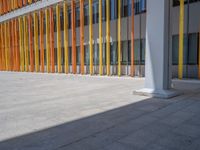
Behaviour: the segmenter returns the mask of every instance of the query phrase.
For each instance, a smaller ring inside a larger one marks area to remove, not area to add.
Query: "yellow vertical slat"
[[[110,73],[110,0],[106,0],[106,55],[107,69],[107,74],[109,77]]]
[[[32,2],[32,0],[28,0],[28,3],[31,4]]]
[[[184,40],[184,0],[180,0],[180,9],[179,24],[179,58],[178,73],[178,78],[181,79],[183,78],[183,56]]]
[[[94,74],[93,73],[93,16],[92,18],[93,14],[92,5],[93,0],[89,0],[89,39],[90,43],[89,48],[90,46],[90,75]]]
[[[57,26],[57,61],[58,73],[61,73],[62,72],[61,61],[61,38],[60,23],[60,8],[59,4],[57,4],[56,9],[56,14],[57,22],[56,20]]]
[[[99,74],[102,75],[103,75],[103,55],[102,40],[102,0],[99,0]]]
[[[45,11],[46,28],[46,66],[48,74],[50,71],[50,44],[49,46],[50,42],[50,33],[49,22],[50,24],[49,19],[49,11],[47,8]]]
[[[38,43],[38,16],[36,11],[34,14],[34,42],[35,56],[35,71],[38,72],[39,72],[39,67],[40,69],[39,64],[39,50],[38,46],[39,48]]]
[[[40,45],[39,43],[40,47],[40,71],[44,73],[44,14],[42,10],[41,9],[39,16],[39,25],[40,39]]]
[[[21,21],[23,21],[21,17],[18,19],[19,23],[19,40],[20,44],[19,42],[20,46],[20,64],[21,68],[20,66],[22,73],[24,70],[24,50],[23,37],[23,33],[24,29],[23,26],[23,22]]]
[[[68,7],[66,2],[64,2],[63,6],[64,20],[64,42],[65,56],[65,73],[67,74],[69,69],[68,54],[68,8],[66,7]]]
[[[118,76],[121,76],[121,0],[118,0]]]
[[[24,47],[25,59],[25,71],[28,72],[29,70],[29,59],[28,44],[28,29],[27,18],[25,15],[23,18],[24,29],[23,27],[24,31],[24,39],[23,37],[24,42],[23,45],[24,43]]]

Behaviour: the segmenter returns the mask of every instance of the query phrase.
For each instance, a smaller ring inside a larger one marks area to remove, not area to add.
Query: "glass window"
[[[122,0],[121,7],[122,7],[121,10],[121,16],[123,17],[127,17],[128,15],[128,0]]]
[[[46,17],[44,17],[44,34],[46,34]]]
[[[76,10],[76,27],[79,27],[80,25],[80,7],[77,7]]]
[[[102,0],[102,21],[106,21],[106,0]]]
[[[199,64],[197,63],[198,61],[198,34],[196,33],[194,34],[190,34],[189,37],[189,42],[188,40],[189,44],[189,51],[188,55],[189,53],[188,60],[188,64],[194,65],[195,64]]]
[[[46,58],[47,60],[46,55],[46,49],[44,49],[44,65],[46,65]]]
[[[141,39],[141,57],[140,55],[141,60],[141,64],[144,65],[145,63],[145,52],[146,46],[145,48],[146,44],[146,40],[145,39]]]
[[[131,16],[132,12],[132,9],[131,11],[132,7],[132,0],[128,0],[128,16]]]
[[[64,29],[64,20],[63,9],[61,9],[60,12],[60,19],[61,31],[65,30]]]
[[[122,52],[122,64],[127,64],[128,62],[128,41],[123,41],[121,42],[122,50],[121,48]]]
[[[137,38],[134,42],[134,61],[135,65],[139,65],[140,63],[140,40],[138,39]]]
[[[88,4],[85,4],[84,7],[84,25],[88,25],[89,23],[89,8]]]
[[[111,14],[110,19],[112,20],[117,19],[117,7],[118,9],[117,5],[117,1],[115,0],[111,0],[110,3],[110,8],[111,6],[110,11],[110,16]]]
[[[84,48],[85,52],[84,50],[85,55],[84,53],[85,61],[85,65],[89,65],[90,63],[90,56],[89,45],[85,45]]]
[[[57,20],[56,11],[53,12],[53,16],[54,28],[55,33],[57,30],[57,23],[56,25]]]
[[[141,64],[145,64],[145,39],[139,40],[140,39],[136,39],[134,42],[134,64],[137,65]],[[130,66],[131,62],[131,40],[129,40],[128,43],[128,63]]]
[[[145,12],[146,10],[146,0],[140,0],[140,12]]]
[[[196,33],[192,34],[189,34],[188,38],[189,36],[188,43],[187,41],[187,35],[184,35],[184,53],[183,51],[184,59],[183,57],[184,64],[197,64],[198,58],[197,60],[198,48],[198,34]],[[178,59],[179,51],[179,35],[174,35],[172,38],[173,42],[172,40],[172,61],[173,65],[178,65],[178,61],[179,57]]]
[[[62,47],[61,50],[61,65],[64,65],[65,60],[65,56],[64,47]]]
[[[54,60],[56,66],[57,64],[57,48],[54,48]]]
[[[71,29],[71,10],[68,10],[68,28]]]
[[[128,43],[128,63],[130,66],[131,62],[131,40],[129,40]]]
[[[93,45],[94,49],[93,47],[94,51],[94,65],[99,65],[99,44],[96,43]]]
[[[106,61],[106,43],[101,44],[103,45],[103,64],[106,65],[107,64]]]
[[[180,0],[173,0],[173,6],[179,6],[180,4]],[[200,0],[189,0],[189,2],[189,3],[200,2]],[[186,0],[185,3],[186,5],[188,2],[188,1]]]
[[[76,49],[76,55],[77,65],[80,65],[80,61],[81,63],[80,58],[81,60],[80,55],[80,46],[77,46]]]
[[[117,42],[112,42],[114,43],[111,43],[110,51],[110,55],[111,65],[117,65],[117,61],[118,63],[117,58],[118,60],[117,55]]]
[[[146,11],[146,0],[136,0],[135,3],[135,14],[138,14]]]
[[[72,65],[72,47],[69,47],[68,51],[69,50],[68,58],[69,64],[70,65]]]
[[[99,9],[98,11],[99,7],[98,1],[94,1],[93,4],[93,24],[98,23],[99,19]]]

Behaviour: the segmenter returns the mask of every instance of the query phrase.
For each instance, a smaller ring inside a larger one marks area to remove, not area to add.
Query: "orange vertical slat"
[[[5,12],[4,0],[2,0],[2,14],[6,13]]]
[[[7,3],[8,5],[7,0],[4,1],[5,13],[9,12],[8,11],[7,6]]]
[[[1,35],[0,38],[0,72],[2,69],[2,44]],[[0,25],[0,32],[1,30],[1,23]]]
[[[7,12],[11,11],[10,10],[10,0],[7,0]]]
[[[7,43],[8,41],[8,70],[11,71],[11,36],[12,34],[10,29],[11,27],[10,21],[8,21],[8,27],[7,25],[8,29],[7,27],[8,39]]]
[[[6,12],[6,6],[5,5],[6,1],[4,0],[2,1],[3,13],[4,15]]]
[[[132,25],[131,29],[132,27],[131,32],[131,76],[134,76],[135,75],[135,71],[134,58],[134,13],[135,15],[134,6],[134,0],[132,0]]]
[[[15,20],[12,20],[12,31],[14,35],[13,34],[12,41],[12,48],[13,46],[12,51],[13,65],[13,71],[17,70],[16,69],[16,65],[15,56]]]
[[[13,71],[13,64],[14,66],[13,59],[14,61],[13,54],[13,38],[14,40],[13,36],[11,36],[10,41],[10,59],[11,71]],[[10,33],[14,33],[13,30],[13,22],[11,19],[10,24]]]
[[[1,32],[2,46],[2,70],[5,70],[5,42],[4,44],[5,40],[4,37],[5,37],[4,33],[3,24],[2,25]]]
[[[2,6],[3,14],[5,14],[5,0],[2,0]]]
[[[5,67],[4,69],[5,60],[4,47],[4,35],[3,22],[1,25],[1,31],[0,29],[1,35],[0,33],[1,39],[1,64],[2,62],[1,67],[3,68],[1,68],[4,72]]]
[[[80,0],[80,46],[81,60],[81,74],[84,74],[84,0]]]
[[[23,5],[26,6],[27,4],[27,0],[23,0]]]
[[[13,71],[13,64],[14,66],[13,57],[13,36],[11,36],[10,41],[10,59],[11,67],[11,71]],[[11,19],[10,24],[10,33],[14,33],[13,30],[13,22]]]
[[[16,10],[18,7],[18,0],[14,0],[14,5]]]
[[[42,10],[41,9],[39,16],[40,14],[39,18],[40,17],[39,21],[40,19],[40,58],[41,68],[41,72],[44,72],[44,14]]]
[[[2,58],[3,60],[2,55],[2,44],[3,46],[2,41],[2,35],[0,35],[0,69],[2,72],[3,68],[3,63]],[[0,32],[2,33],[1,27],[2,29],[2,24],[0,24]]]
[[[9,0],[9,11],[12,11],[12,7],[11,4],[12,4],[11,1],[13,0]]]
[[[10,0],[7,0],[7,12],[11,11],[10,10]]]
[[[19,22],[18,24],[18,19],[16,19],[15,29],[16,27],[15,31],[16,37],[15,41],[16,39],[16,71],[20,71],[20,57],[19,44],[19,32],[18,28]]]
[[[15,10],[15,0],[12,0],[13,10]]]
[[[15,8],[15,4],[14,0],[12,0],[12,10],[16,9]]]
[[[1,14],[3,15],[4,14],[3,1],[4,0],[0,0],[1,4]]]
[[[15,20],[12,20],[12,30],[13,34],[12,41],[12,48],[13,46],[12,51],[13,65],[13,71],[16,71],[16,60],[15,53],[16,55],[15,50],[15,46],[16,48],[15,43]]]
[[[14,61],[14,71],[18,70],[15,68],[17,68],[16,65],[17,67],[16,58],[16,31],[14,30],[16,30],[15,26],[16,22],[15,18],[13,21],[13,35],[14,33],[13,38],[14,36],[13,40],[13,44],[14,50],[13,48],[13,53],[14,59],[13,57]]]
[[[16,5],[15,0],[13,0],[13,10],[17,9],[16,8]]]
[[[7,29],[7,22],[4,22],[4,31],[5,45],[5,68],[7,72],[8,70],[8,45],[7,40],[8,42]]]
[[[11,12],[13,9],[13,0],[10,0]]]
[[[54,12],[52,6],[50,9],[50,54],[51,62],[50,60],[51,64],[51,72],[54,73],[55,71],[55,61],[54,46]]]
[[[8,71],[8,50],[7,52],[8,48],[8,44],[7,40],[8,42],[7,29],[7,23],[4,23],[4,38],[3,36],[4,40],[4,47],[5,61],[5,70]]]
[[[74,5],[76,5],[74,0],[72,0],[71,3],[71,17],[72,21],[71,19],[72,29],[72,71],[75,75],[77,71],[76,58],[76,33],[75,18],[76,14],[75,13],[76,9],[75,11],[76,6]]]
[[[27,0],[23,0],[23,6],[26,6],[27,4]]]
[[[33,32],[32,34],[33,30],[32,25],[33,20],[32,22],[32,18],[31,14],[29,14],[28,19],[28,23],[29,37],[29,43],[30,57],[30,71],[33,72],[34,72],[34,57],[33,42]]]
[[[18,6],[21,8],[23,4],[23,0],[19,0],[18,2]]]
[[[0,15],[2,15],[2,0],[0,0]]]

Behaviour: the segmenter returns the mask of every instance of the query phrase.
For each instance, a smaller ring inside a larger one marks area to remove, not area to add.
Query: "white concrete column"
[[[146,33],[146,50],[145,73],[145,88],[134,92],[135,93],[141,95],[146,95],[156,97],[168,98],[177,95],[177,92],[174,92],[171,88],[171,72],[170,68],[171,63],[171,59],[169,59],[169,24],[170,20],[169,19],[169,15],[170,1],[168,0],[147,0],[147,10]]]

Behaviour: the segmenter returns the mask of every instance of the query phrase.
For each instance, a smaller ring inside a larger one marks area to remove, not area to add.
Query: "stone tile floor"
[[[185,94],[168,100],[138,96],[131,94],[134,90],[142,88],[144,84],[144,79],[125,77],[101,77],[95,76],[91,77],[87,76],[56,74],[17,73],[0,72],[0,150],[200,150],[200,81],[173,81],[174,87]]]

